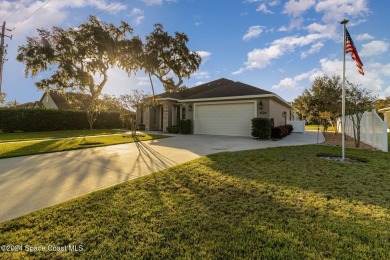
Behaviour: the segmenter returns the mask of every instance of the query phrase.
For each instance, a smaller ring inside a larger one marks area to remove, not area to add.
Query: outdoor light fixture
[[[188,109],[191,113],[192,109],[192,105],[189,105],[188,108]]]
[[[258,109],[261,110],[262,110],[263,106],[263,104],[261,100],[259,100],[258,105]]]

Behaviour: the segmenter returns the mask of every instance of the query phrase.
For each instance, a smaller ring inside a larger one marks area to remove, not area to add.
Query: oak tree
[[[129,74],[134,71],[138,70],[139,66],[138,60],[141,52],[142,54],[142,41],[137,37],[132,37],[132,28],[126,23],[122,21],[118,27],[113,24],[109,24],[98,20],[95,16],[90,16],[86,22],[76,27],[70,28],[66,30],[58,27],[53,27],[51,31],[44,29],[38,29],[38,35],[33,37],[27,37],[27,44],[18,47],[18,51],[17,60],[26,64],[25,73],[27,78],[30,74],[33,78],[42,72],[49,71],[53,71],[50,77],[41,80],[35,83],[37,88],[43,90],[55,89],[61,92],[74,91],[88,94],[89,99],[86,103],[85,111],[89,125],[91,129],[101,108],[101,104],[99,98],[108,79],[107,73],[110,68],[117,67],[125,69]]]
[[[162,84],[165,90],[169,92],[176,92],[180,90],[184,78],[190,78],[191,74],[197,71],[201,63],[201,58],[198,53],[190,51],[187,45],[189,39],[187,35],[183,33],[175,32],[175,36],[169,35],[164,29],[162,24],[155,24],[154,30],[146,37],[146,41],[143,47],[143,53],[141,61],[142,68],[148,76],[152,87],[153,95],[154,97],[154,88],[152,80],[152,76],[155,76]]]

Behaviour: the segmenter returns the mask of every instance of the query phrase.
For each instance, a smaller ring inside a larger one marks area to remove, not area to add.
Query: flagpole
[[[349,22],[347,21],[349,20],[345,19],[340,23],[343,24],[343,74],[342,93],[342,139],[342,161],[346,160],[345,159],[345,73],[346,67],[345,63],[346,43],[346,24]]]

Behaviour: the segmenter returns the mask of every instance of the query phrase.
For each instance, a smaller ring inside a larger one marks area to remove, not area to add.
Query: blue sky
[[[186,33],[190,38],[189,46],[191,50],[196,51],[204,58],[199,70],[185,84],[190,87],[223,77],[242,82],[274,92],[286,100],[291,101],[302,93],[304,89],[310,87],[315,77],[327,74],[340,74],[342,70],[342,27],[339,22],[345,18],[350,20],[347,26],[364,65],[365,76],[358,75],[356,67],[349,54],[346,56],[347,76],[348,80],[361,85],[380,97],[390,96],[390,67],[388,13],[390,9],[390,1],[348,0],[228,0],[125,0],[121,1],[101,0],[52,0],[34,14],[46,1],[33,1],[29,0],[11,1],[0,0],[0,20],[7,22],[7,27],[15,30],[6,33],[14,35],[12,40],[6,38],[8,52],[4,66],[2,91],[7,93],[7,101],[27,102],[39,100],[42,94],[34,87],[34,82],[40,80],[45,74],[33,79],[24,77],[24,65],[16,61],[17,47],[26,43],[25,37],[34,35],[37,28],[50,28],[55,25],[65,28],[76,26],[86,20],[89,15],[97,15],[101,20],[118,24],[122,20],[128,22],[134,29],[134,33],[143,38],[153,30],[153,24],[162,23],[170,35],[177,31]],[[150,92],[150,86],[147,78],[141,72],[129,77],[117,68],[109,71],[109,80],[103,92],[114,95],[129,93],[130,89],[135,88]],[[162,86],[155,80],[157,93],[163,92]]]

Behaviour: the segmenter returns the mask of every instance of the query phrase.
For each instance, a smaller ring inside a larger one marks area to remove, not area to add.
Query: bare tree
[[[140,111],[144,106],[145,108],[148,104],[148,100],[152,100],[151,99],[150,95],[144,93],[142,90],[132,89],[132,93],[130,94],[121,95],[119,99],[125,108],[130,111],[135,112],[135,118],[130,115],[124,115],[126,121],[127,119],[130,124],[130,128],[132,131],[133,138],[137,135],[136,134],[138,126],[137,122],[138,120],[137,115],[137,111]]]
[[[372,96],[371,91],[364,88],[360,88],[360,85],[354,84],[347,81],[346,96],[346,114],[351,120],[353,124],[353,130],[355,145],[355,147],[359,147],[360,145],[361,120],[365,111],[368,111],[372,109],[375,101],[376,97]]]

